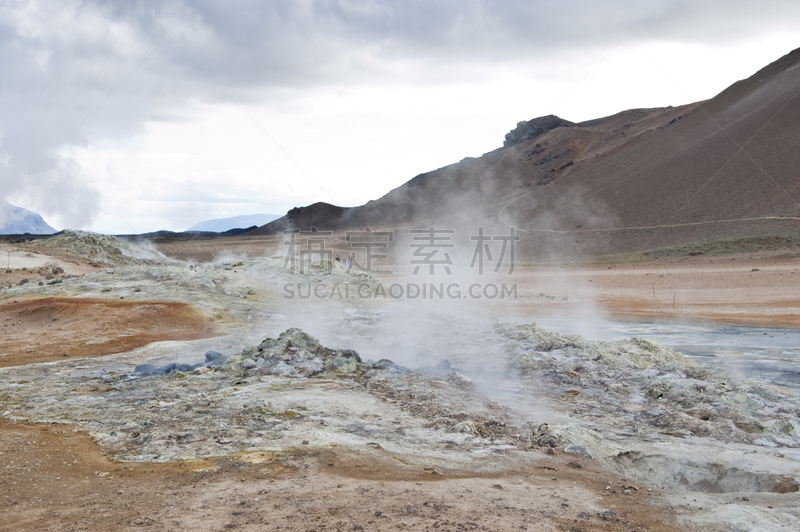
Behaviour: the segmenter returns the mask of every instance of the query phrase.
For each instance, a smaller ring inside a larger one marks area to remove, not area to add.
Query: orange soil
[[[174,340],[189,340],[214,336],[217,331],[193,306],[185,303],[165,302],[149,302],[55,297],[30,299],[24,298],[0,300],[0,367],[5,367],[58,360],[66,356],[75,357],[100,356],[127,351],[155,341]]]

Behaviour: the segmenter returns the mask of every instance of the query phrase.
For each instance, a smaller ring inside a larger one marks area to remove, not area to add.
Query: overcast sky
[[[800,1],[730,0],[541,1],[537,0],[283,1],[28,1],[0,1],[0,198],[40,213],[54,228],[78,228],[110,233],[141,233],[160,229],[183,230],[200,220],[254,213],[284,214],[290,208],[319,201],[352,207],[380,196],[418,174],[495,149],[518,121],[552,113],[574,122],[608,115],[628,108],[678,105],[708,98],[800,45]]]

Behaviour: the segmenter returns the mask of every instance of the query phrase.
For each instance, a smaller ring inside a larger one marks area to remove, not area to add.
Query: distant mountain
[[[0,234],[53,234],[58,231],[47,224],[39,214],[23,208],[15,206],[6,202],[0,202]]]
[[[254,226],[261,226],[266,224],[281,217],[280,215],[266,214],[254,214],[250,215],[243,215],[220,219],[209,220],[198,223],[190,227],[186,232],[224,232],[232,229],[247,228]]]

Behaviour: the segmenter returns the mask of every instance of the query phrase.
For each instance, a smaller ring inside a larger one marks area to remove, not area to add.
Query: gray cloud
[[[0,129],[0,200],[12,192],[42,214],[59,216],[65,225],[84,226],[95,216],[102,201],[67,162],[50,151],[101,142],[122,142],[139,133],[148,120],[181,121],[188,101],[226,102],[230,93],[239,104],[262,103],[279,98],[283,91],[303,91],[323,87],[344,87],[383,49],[383,53],[369,68],[380,84],[410,81],[379,78],[394,61],[409,61],[448,68],[448,74],[469,73],[488,63],[535,60],[574,50],[613,45],[629,32],[628,39],[707,43],[732,40],[774,29],[797,27],[800,5],[794,1],[761,2],[736,0],[637,2],[553,1],[426,1],[280,0],[269,2],[165,1],[119,2],[65,0],[45,3],[34,1],[0,3]],[[411,82],[441,82],[435,77]]]
[[[514,0],[503,2],[484,0],[457,2],[443,0],[399,2],[384,0],[358,2],[329,0],[297,2],[298,1],[257,2],[231,5],[204,1],[175,33],[175,39],[218,80],[246,90],[255,86],[301,86],[348,81],[376,54],[384,49],[380,58],[456,64],[469,67],[483,61],[528,60],[562,51],[611,45],[622,39],[688,42],[715,42],[739,39],[778,27],[793,29],[800,18],[800,3],[786,0],[765,4],[751,0],[661,1],[544,1]],[[170,29],[187,7],[174,9],[164,26]],[[185,64],[186,58],[176,60]]]

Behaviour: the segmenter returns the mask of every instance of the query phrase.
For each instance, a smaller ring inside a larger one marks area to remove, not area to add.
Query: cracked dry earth
[[[299,279],[300,273],[283,271],[281,259],[259,258],[235,262],[193,265],[161,258],[134,259],[115,249],[115,239],[92,236],[92,253],[125,258],[125,262],[51,285],[14,287],[3,294],[3,308],[17,309],[14,327],[43,327],[41,310],[28,314],[13,306],[24,300],[54,312],[63,301],[96,301],[73,306],[63,325],[86,343],[85,324],[100,321],[85,310],[123,297],[132,304],[190,304],[193,318],[186,322],[187,312],[165,312],[156,320],[132,311],[122,323],[107,317],[102,351],[45,360],[23,358],[32,345],[45,352],[47,335],[19,335],[3,349],[19,349],[17,363],[0,369],[0,530],[535,530],[793,530],[798,521],[799,429],[797,397],[785,390],[706,368],[648,340],[598,342],[550,333],[529,324],[452,324],[415,311],[399,320],[392,303],[346,308],[323,303],[293,309],[275,294],[280,282]],[[417,371],[389,360],[367,361],[349,348],[400,354],[410,349],[403,337],[422,325],[435,329],[419,352]],[[147,338],[156,322],[165,332],[212,325],[215,335],[148,341],[115,348],[118,338]],[[326,322],[326,345],[295,326]],[[333,270],[324,275],[374,287],[376,280]],[[85,249],[86,242],[66,242],[71,251]],[[322,277],[311,272],[303,280],[317,283]]]

